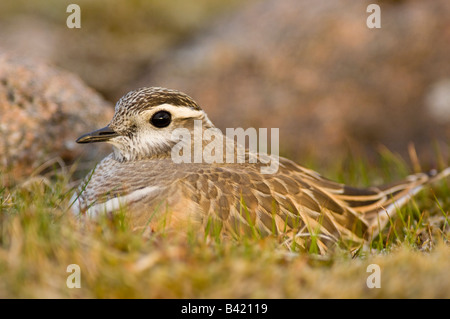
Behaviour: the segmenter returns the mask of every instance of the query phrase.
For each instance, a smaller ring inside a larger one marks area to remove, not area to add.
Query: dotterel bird
[[[180,141],[171,133],[178,128],[184,128],[193,133],[195,120],[200,121],[204,129],[215,127],[195,101],[186,94],[170,89],[151,87],[131,91],[120,99],[116,105],[114,118],[106,127],[79,137],[77,143],[107,142],[113,145],[113,153],[102,160],[80,186],[74,197],[73,209],[77,214],[88,215],[109,214],[125,207],[133,226],[157,230],[162,227],[184,232],[189,226],[204,232],[212,223],[223,234],[233,236],[256,232],[263,236],[273,234],[284,237],[288,243],[294,241],[306,250],[314,240],[322,254],[336,243],[350,243],[357,246],[368,242],[376,236],[398,209],[429,182],[449,175],[449,168],[440,173],[422,173],[409,176],[406,180],[391,185],[361,189],[330,181],[314,171],[304,168],[285,158],[272,158],[278,161],[278,172],[271,174],[261,174],[262,161],[250,164],[248,160],[253,154],[246,149],[244,163],[175,163],[171,156],[171,149]],[[201,141],[203,148],[208,143]],[[228,137],[221,135],[225,142]]]

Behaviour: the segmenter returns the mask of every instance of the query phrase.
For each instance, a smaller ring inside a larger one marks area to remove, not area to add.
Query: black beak
[[[107,141],[112,138],[117,136],[120,134],[118,134],[108,126],[105,127],[100,129],[83,135],[76,140],[77,143],[86,143],[103,142]]]

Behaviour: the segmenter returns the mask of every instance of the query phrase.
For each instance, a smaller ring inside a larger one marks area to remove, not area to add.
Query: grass
[[[111,219],[103,218],[95,222],[80,223],[68,210],[72,189],[77,183],[71,181],[72,172],[57,168],[42,176],[34,176],[18,184],[0,187],[0,298],[332,298],[336,297],[349,298],[425,298],[450,298],[450,267],[449,222],[450,192],[448,180],[440,182],[416,196],[415,200],[397,212],[397,216],[373,242],[370,250],[353,257],[343,248],[325,257],[318,256],[313,252],[293,252],[281,244],[276,238],[255,236],[241,238],[238,242],[221,240],[217,226],[210,224],[210,236],[200,237],[188,232],[187,239],[173,238],[169,234],[161,233],[143,236],[141,232],[130,230],[125,210],[121,211]],[[362,186],[368,185],[370,181],[389,182],[404,176],[410,172],[406,163],[398,157],[384,150],[378,162],[369,164],[367,160],[354,157],[339,168],[326,174],[334,179]],[[366,284],[369,264],[378,264],[381,269],[381,288],[369,289]],[[67,267],[72,264],[80,265],[81,272],[81,288],[69,289],[66,284],[68,276]],[[0,179],[6,180],[7,174],[2,174]]]

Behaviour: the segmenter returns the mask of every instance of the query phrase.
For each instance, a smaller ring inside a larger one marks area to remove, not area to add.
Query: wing
[[[280,158],[280,167],[276,174],[260,174],[258,164],[233,164],[217,166],[211,165],[200,168],[193,166],[179,182],[182,196],[198,204],[197,209],[202,212],[202,223],[204,227],[215,225],[213,228],[238,237],[242,235],[254,234],[263,236],[271,234],[284,238],[287,245],[295,244],[305,249],[311,249],[313,243],[321,254],[338,242],[353,249],[374,238],[397,210],[426,185],[431,179],[439,178],[433,174],[418,174],[410,176],[403,181],[393,184],[365,189],[351,187],[331,181],[284,158]]]
[[[420,173],[408,176],[405,180],[377,187],[361,188],[357,188],[331,181],[321,176],[316,172],[303,168],[288,160],[286,160],[288,166],[292,169],[297,165],[297,171],[301,171],[301,175],[307,183],[316,186],[329,196],[334,199],[337,204],[351,212],[356,216],[367,226],[363,235],[368,242],[378,235],[379,231],[383,229],[389,221],[389,219],[395,216],[398,209],[408,202],[412,197],[420,191],[428,184],[446,177],[450,175],[450,167],[439,173],[434,169],[428,173]]]
[[[327,248],[334,244],[343,240],[359,243],[363,242],[363,236],[368,226],[366,222],[359,218],[358,214],[342,205],[320,187],[308,182],[312,177],[301,168],[296,166],[294,171],[289,163],[281,163],[278,173],[264,175],[259,173],[259,166],[254,164],[231,164],[218,166],[210,165],[206,167],[194,166],[178,183],[182,196],[198,204],[198,208],[201,212],[203,226],[207,228],[221,231],[234,237],[249,235],[265,236],[271,234],[285,238],[285,245],[298,245],[305,249],[310,249],[313,242],[321,254],[326,252]],[[337,190],[341,185],[332,183],[329,185]]]
[[[273,174],[260,174],[261,164],[175,164],[169,159],[161,159],[119,163],[107,157],[87,178],[80,188],[76,204],[78,212],[95,214],[115,211],[127,206],[134,227],[160,228],[161,224],[176,229],[184,229],[192,224],[208,231],[218,231],[227,236],[237,237],[250,235],[263,236],[270,234],[281,237],[286,245],[297,245],[304,249],[316,248],[321,254],[337,243],[344,243],[354,248],[373,238],[403,204],[428,182],[449,175],[450,168],[439,174],[422,174],[412,175],[402,182],[380,187],[363,189],[350,187],[324,178],[315,172],[304,168],[287,159],[279,158],[279,170]]]

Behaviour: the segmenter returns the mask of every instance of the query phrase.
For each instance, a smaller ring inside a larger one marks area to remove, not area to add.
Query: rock
[[[111,151],[111,147],[99,145],[88,148],[78,146],[75,142],[76,138],[83,134],[106,125],[112,117],[114,111],[112,106],[94,91],[86,86],[77,76],[51,66],[32,60],[9,55],[0,50],[0,170],[10,172],[15,180],[28,176],[39,166],[50,159],[57,157],[68,163],[78,160],[84,161],[98,159]]]
[[[302,159],[320,159],[329,164],[347,153],[347,145],[375,151],[380,144],[406,155],[408,142],[416,143],[420,158],[433,158],[433,147],[429,144],[435,139],[446,144],[450,136],[449,103],[445,102],[448,76],[450,72],[449,54],[450,48],[450,6],[449,0],[421,1],[381,1],[381,29],[369,29],[366,25],[368,1],[341,0],[337,1],[321,0],[312,2],[305,0],[264,0],[250,3],[242,10],[219,21],[206,32],[152,64],[144,77],[130,84],[129,89],[151,84],[173,88],[186,92],[199,102],[207,112],[213,122],[223,130],[227,127],[280,127],[280,149],[286,154]],[[444,113],[446,118],[435,119]]]
[[[86,84],[100,92],[110,101],[114,101],[126,93],[124,85],[129,83],[142,74],[142,67],[159,55],[164,55],[166,50],[189,37],[218,14],[239,5],[240,0],[216,1],[203,0],[189,1],[141,1],[117,0],[113,3],[106,0],[91,1],[87,0],[79,0],[75,2],[81,9],[81,29],[69,29],[66,25],[66,20],[69,15],[66,11],[69,2],[59,1],[36,1],[32,3],[26,0],[16,0],[14,1],[0,1],[0,43],[3,48],[8,48],[8,52],[15,52],[30,57],[37,57],[42,60],[61,67],[80,76]]]

